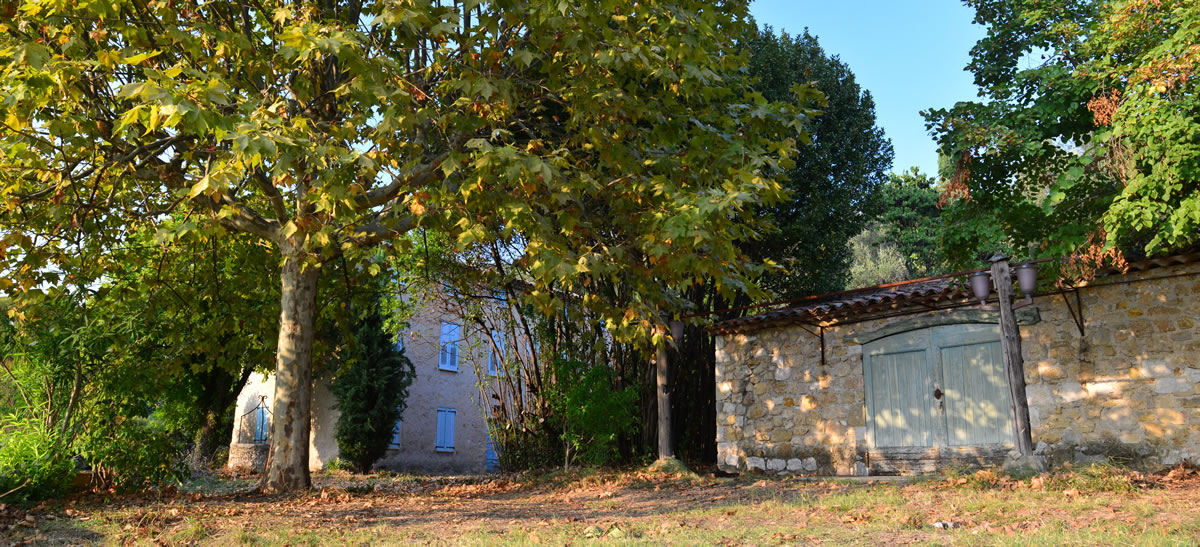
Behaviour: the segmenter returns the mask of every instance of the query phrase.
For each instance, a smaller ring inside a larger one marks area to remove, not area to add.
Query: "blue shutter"
[[[435,450],[446,452],[454,451],[454,443],[455,409],[449,408],[439,408],[437,411],[437,422],[435,446]]]
[[[495,376],[499,375],[503,373],[503,362],[505,355],[505,343],[504,334],[499,331],[493,331],[491,338],[493,345],[490,352],[488,362],[488,374]]]

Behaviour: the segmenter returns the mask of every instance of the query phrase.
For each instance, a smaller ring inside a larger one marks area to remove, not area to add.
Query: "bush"
[[[638,394],[633,388],[615,390],[615,372],[606,364],[595,364],[566,360],[556,360],[553,365],[555,381],[546,396],[555,414],[561,421],[561,438],[566,452],[562,460],[568,464],[575,458],[592,465],[602,465],[615,461],[618,456],[617,441],[620,436],[633,430],[635,418],[631,410],[637,406]]]
[[[186,471],[179,441],[157,420],[134,416],[130,418],[117,417],[109,427],[86,428],[77,443],[81,454],[93,467],[94,475],[101,485],[115,488],[120,491],[134,491],[161,486],[165,483],[182,480]]]
[[[336,438],[341,456],[357,473],[369,472],[373,464],[386,453],[396,422],[400,419],[410,385],[415,375],[414,366],[402,351],[398,351],[385,331],[383,315],[376,309],[359,321],[354,341],[354,346],[343,368],[330,385],[340,412],[336,428]]]
[[[68,491],[72,484],[75,473],[74,461],[61,445],[59,432],[44,425],[40,419],[21,418],[13,414],[0,418],[0,470],[0,500],[7,503],[21,503],[59,496]]]

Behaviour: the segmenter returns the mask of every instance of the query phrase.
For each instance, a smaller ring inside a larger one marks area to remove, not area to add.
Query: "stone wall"
[[[1084,332],[1082,337],[1061,294],[1035,299],[1041,322],[1021,327],[1033,440],[1052,461],[1125,458],[1149,465],[1169,465],[1186,460],[1200,463],[1200,334],[1200,267],[1189,265],[1105,278],[1079,290]],[[866,419],[862,351],[855,338],[913,318],[964,315],[967,308],[854,323],[825,325],[825,363],[821,362],[820,338],[797,326],[718,336],[716,343],[716,378],[718,465],[724,470],[775,473],[856,475],[867,474]],[[1073,294],[1067,295],[1072,307],[1077,305]]]
[[[260,473],[265,467],[270,445],[263,443],[245,443],[235,442],[230,445],[227,468],[237,473]]]

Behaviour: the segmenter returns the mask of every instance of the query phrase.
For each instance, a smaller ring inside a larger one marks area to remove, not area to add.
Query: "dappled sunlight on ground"
[[[1195,541],[1200,535],[1200,515],[1192,510],[1200,500],[1200,475],[1190,468],[1152,475],[1108,468],[1075,468],[1049,475],[1019,479],[988,471],[912,481],[801,480],[754,477],[720,478],[638,471],[584,471],[478,477],[452,477],[317,475],[314,490],[298,495],[266,496],[254,492],[252,481],[210,480],[169,493],[137,496],[88,495],[24,510],[6,506],[0,514],[0,534],[14,542],[138,544],[293,544],[518,543],[542,542],[564,544],[612,541],[654,544],[665,542],[738,544],[837,543],[854,540],[873,542],[1092,542]]]

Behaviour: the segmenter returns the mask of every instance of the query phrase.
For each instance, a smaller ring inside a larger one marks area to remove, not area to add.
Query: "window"
[[[401,438],[401,419],[398,418],[394,426],[392,431],[392,435],[391,439],[389,443],[389,448],[400,448]]]
[[[500,464],[498,454],[495,450],[495,445],[489,433],[489,438],[485,455],[485,469],[489,472],[496,472],[500,471]]]
[[[460,337],[460,327],[455,324],[443,322],[441,327],[439,361],[439,369],[450,371],[458,371],[458,344]]]
[[[491,340],[492,346],[489,354],[487,371],[489,375],[494,376],[502,375],[504,373],[505,345],[504,333],[499,331],[493,331],[491,334]]]
[[[256,409],[255,413],[256,419],[254,439],[254,444],[261,444],[266,442],[269,430],[269,414],[264,404],[260,404]]]
[[[437,411],[437,420],[435,450],[438,452],[454,452],[454,431],[456,410],[452,408],[439,408]]]

